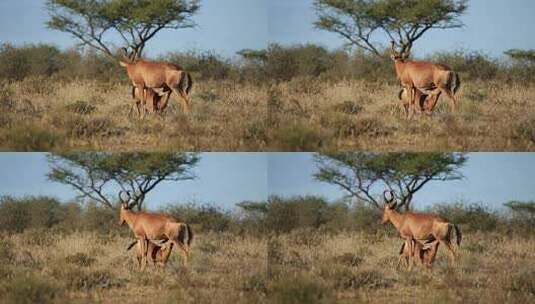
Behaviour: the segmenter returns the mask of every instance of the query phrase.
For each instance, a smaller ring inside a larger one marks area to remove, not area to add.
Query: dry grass
[[[116,86],[90,81],[76,81],[55,84],[48,78],[30,78],[20,82],[0,85],[0,149],[22,151],[51,150],[160,151],[180,150],[199,151],[270,151],[274,150],[297,151],[338,150],[407,151],[535,151],[535,86],[529,86],[465,81],[459,95],[461,101],[458,113],[451,115],[447,98],[441,97],[433,117],[422,116],[410,121],[404,117],[397,96],[400,87],[394,85],[353,80],[331,84],[316,78],[299,78],[267,88],[230,82],[201,82],[196,84],[193,93],[194,108],[191,115],[183,114],[176,100],[171,100],[171,106],[163,117],[153,115],[141,121],[135,114],[129,116],[132,103],[127,85]]]
[[[49,231],[28,231],[22,234],[0,237],[0,303],[100,302],[105,303],[178,303],[352,303],[357,302],[382,303],[526,303],[535,301],[535,239],[525,239],[496,234],[465,233],[459,259],[455,266],[450,266],[444,248],[440,247],[434,269],[430,271],[417,267],[410,272],[396,268],[397,256],[402,240],[381,234],[345,233],[331,235],[309,230],[297,231],[266,240],[225,234],[200,234],[194,243],[190,266],[186,269],[181,266],[180,255],[174,252],[165,270],[148,267],[145,272],[138,271],[134,259],[134,252],[125,252],[131,238],[83,232],[55,236]]]
[[[2,113],[0,120],[0,149],[21,151],[50,150],[84,150],[93,149],[109,151],[156,151],[179,150],[207,150],[211,151],[228,150],[263,150],[266,146],[266,90],[257,87],[226,82],[204,82],[196,84],[193,93],[193,111],[191,115],[184,115],[176,99],[172,98],[164,116],[151,115],[144,120],[139,119],[135,111],[129,116],[133,102],[130,95],[130,87],[126,85],[117,86],[88,81],[76,81],[65,83],[54,83],[49,79],[31,78],[23,81],[0,86],[0,109]]]
[[[83,303],[95,302],[108,303],[202,303],[210,302],[229,303],[248,303],[261,301],[265,296],[266,245],[262,240],[251,238],[241,238],[229,235],[200,234],[194,243],[190,263],[187,269],[182,267],[180,255],[175,249],[165,270],[161,270],[151,266],[144,272],[138,271],[137,265],[134,261],[134,251],[127,252],[126,248],[131,238],[104,236],[91,233],[76,233],[55,237],[46,232],[38,233],[26,232],[22,234],[0,238],[0,253],[4,253],[0,259],[0,303],[4,298],[9,303],[45,303],[62,300],[66,302]]]
[[[502,235],[465,234],[464,244],[461,245],[459,262],[454,266],[449,266],[448,257],[444,248],[440,247],[434,269],[430,271],[417,267],[410,272],[405,269],[396,269],[397,255],[402,241],[398,238],[361,234],[317,235],[312,237],[317,241],[302,243],[304,236],[299,233],[294,233],[269,240],[269,260],[268,267],[271,281],[268,290],[270,297],[281,303],[315,302],[328,303],[338,302],[343,303],[440,303],[526,303],[535,301],[535,239],[526,240],[518,238],[509,239]]]
[[[302,78],[274,86],[270,90],[268,99],[272,137],[270,148],[288,150],[338,150],[407,151],[478,151],[483,150],[518,151],[535,150],[535,87],[478,82],[464,82],[459,94],[461,104],[456,115],[451,114],[448,99],[442,96],[432,117],[423,115],[410,121],[405,118],[397,96],[400,88],[396,85],[358,81],[350,81],[331,84],[314,79]]]

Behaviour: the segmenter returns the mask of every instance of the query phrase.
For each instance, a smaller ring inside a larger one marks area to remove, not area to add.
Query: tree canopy
[[[114,57],[113,44],[107,40],[112,35],[118,35],[123,42],[125,47],[133,54],[134,58],[140,57],[148,41],[154,37],[160,31],[166,29],[177,29],[194,27],[195,23],[192,18],[200,8],[200,0],[47,0],[46,6],[51,19],[46,22],[49,28],[68,33],[80,40],[82,45],[92,47],[101,51],[106,55]]]
[[[459,18],[467,10],[467,0],[315,0],[314,5],[318,18],[315,24],[316,28],[336,33],[347,40],[349,44],[356,46],[379,56],[381,55],[381,49],[377,38],[381,34],[395,43],[401,49],[400,53],[406,56],[411,50],[415,41],[422,37],[426,32],[432,29],[448,29],[462,27],[463,25]]]
[[[455,153],[389,153],[388,154],[362,152],[340,153],[316,154],[315,159],[318,171],[313,175],[316,180],[338,186],[359,202],[366,203],[381,209],[380,196],[385,189],[394,190],[399,199],[398,208],[404,206],[409,210],[414,194],[431,181],[440,181],[457,180],[464,177],[459,170],[464,164],[466,160],[465,154]]]
[[[197,153],[118,153],[84,152],[82,153],[60,154],[49,155],[49,162],[51,170],[47,175],[50,180],[71,186],[84,198],[92,200],[110,208],[115,208],[114,200],[117,196],[117,192],[109,194],[113,186],[131,193],[133,203],[141,210],[147,194],[163,181],[179,182],[196,178],[192,171],[200,159]]]

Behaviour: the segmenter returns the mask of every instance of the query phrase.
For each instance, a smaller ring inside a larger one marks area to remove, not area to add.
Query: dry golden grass
[[[396,267],[401,239],[383,234],[350,233],[326,234],[315,230],[303,229],[287,234],[264,239],[220,233],[199,234],[192,249],[191,263],[187,269],[181,266],[180,255],[174,252],[165,270],[149,267],[144,272],[138,271],[133,252],[125,251],[132,238],[80,232],[54,236],[50,231],[27,231],[21,234],[0,237],[0,303],[87,303],[91,302],[112,303],[259,303],[352,303],[356,302],[377,303],[527,303],[535,301],[535,240],[497,234],[465,233],[457,263],[451,267],[444,249],[440,247],[434,267],[431,271],[416,266],[411,272]]]
[[[424,115],[409,121],[405,117],[397,97],[399,86],[385,83],[374,83],[353,80],[331,84],[314,79],[302,78],[274,86],[270,89],[268,101],[271,127],[271,149],[298,150],[338,150],[405,151],[478,151],[482,150],[519,151],[535,150],[535,86],[511,85],[488,82],[464,82],[459,93],[460,105],[457,114],[451,114],[448,98],[441,96],[433,116],[429,117]]]
[[[196,150],[216,151],[223,150],[263,150],[266,146],[266,91],[254,86],[242,85],[230,82],[201,82],[196,84],[193,93],[193,111],[191,115],[184,115],[176,99],[172,97],[164,116],[150,115],[144,120],[139,119],[135,111],[129,116],[133,102],[130,95],[130,87],[126,85],[111,85],[90,81],[78,81],[55,83],[45,78],[31,78],[23,81],[1,86],[0,93],[0,109],[2,113],[0,120],[0,149],[24,151],[30,150],[70,150],[141,151]]]
[[[224,303],[249,303],[261,301],[265,296],[266,243],[259,239],[222,234],[201,234],[194,240],[189,268],[182,268],[179,254],[175,249],[165,270],[158,269],[150,265],[145,272],[140,272],[134,259],[134,250],[127,252],[126,248],[132,239],[114,236],[105,236],[86,232],[57,236],[45,231],[30,231],[22,234],[0,237],[0,278],[0,303],[44,303],[48,302],[90,303],[94,302],[107,303],[203,303],[211,302]]]
[[[354,80],[331,84],[316,78],[297,78],[289,82],[273,85],[269,88],[231,82],[198,82],[193,91],[194,108],[191,115],[183,114],[176,100],[172,99],[170,105],[164,116],[152,115],[141,121],[135,113],[129,116],[132,104],[129,85],[117,86],[89,81],[78,81],[55,83],[47,78],[30,78],[20,82],[0,85],[0,149],[23,151],[47,150],[170,151],[182,150],[197,151],[313,151],[322,150],[423,151],[535,151],[535,86],[464,81],[459,95],[460,105],[457,114],[450,113],[448,100],[442,96],[433,116],[421,116],[409,121],[402,112],[397,96],[400,87],[395,85]]]
[[[336,302],[345,303],[526,303],[535,301],[535,241],[501,235],[465,234],[465,239],[460,248],[460,257],[456,265],[450,267],[445,249],[440,247],[433,270],[429,271],[417,266],[410,272],[405,269],[396,268],[401,239],[379,235],[355,234],[321,235],[302,231],[272,239],[268,242],[270,283],[268,293],[276,301],[286,303],[311,302],[331,303]]]

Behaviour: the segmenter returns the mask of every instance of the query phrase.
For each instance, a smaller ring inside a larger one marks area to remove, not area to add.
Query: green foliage
[[[233,221],[231,213],[219,207],[211,205],[206,205],[186,204],[184,205],[178,205],[168,206],[165,210],[165,212],[174,216],[177,220],[193,225],[200,231],[206,232],[207,231],[222,232],[229,229]]]
[[[61,222],[64,218],[64,214],[62,206],[59,201],[48,197],[25,197],[21,199],[17,199],[6,196],[1,198],[0,199],[0,230],[11,232],[21,232],[29,228],[49,228]]]
[[[64,60],[63,55],[60,50],[53,46],[42,44],[33,45],[33,44],[16,47],[9,44],[2,44],[0,47],[0,77],[10,80],[21,80],[29,76],[50,76],[62,69]]]
[[[112,209],[115,207],[112,199],[104,195],[105,188],[113,184],[118,185],[123,189],[127,189],[131,191],[133,203],[141,210],[146,194],[151,191],[159,184],[164,181],[173,182],[195,179],[192,170],[200,159],[197,153],[119,153],[85,152],[49,156],[49,162],[51,166],[51,172],[47,175],[50,180],[71,186],[83,196]]]
[[[9,129],[5,136],[5,141],[10,143],[5,146],[9,146],[12,150],[21,152],[28,151],[34,152],[35,151],[54,151],[59,147],[64,146],[64,138],[59,134],[51,130],[42,128],[35,125],[29,125],[22,123],[23,124],[18,124]]]
[[[455,71],[462,74],[463,78],[474,80],[488,80],[496,78],[500,70],[504,70],[497,60],[491,58],[487,55],[481,52],[473,51],[469,52],[459,50],[451,52],[438,52],[429,58],[431,61],[445,64],[452,68]]]
[[[74,0],[47,0],[46,6],[51,19],[46,23],[49,28],[68,33],[85,45],[101,51],[108,56],[113,57],[113,52],[108,44],[104,39],[112,33],[121,35],[127,47],[131,49],[137,57],[141,55],[147,42],[163,29],[172,29],[189,28],[195,25],[191,17],[200,9],[200,0],[113,0],[96,1]]]
[[[515,49],[511,49],[504,52],[504,53],[514,60],[524,63],[535,64],[535,50],[525,50]]]
[[[386,189],[396,189],[396,194],[400,199],[398,207],[405,206],[408,210],[413,195],[429,182],[434,181],[444,181],[461,179],[462,175],[459,170],[467,160],[464,154],[452,153],[391,153],[387,154],[362,152],[355,152],[351,153],[337,153],[315,154],[318,170],[314,175],[316,180],[338,186],[360,202],[364,202],[376,207],[381,208],[380,198],[373,191],[380,188],[380,194]]]
[[[191,51],[189,52],[177,52],[168,54],[163,58],[167,61],[175,63],[194,75],[196,79],[203,80],[225,80],[231,78],[236,78],[239,70],[227,59],[226,59],[212,51],[199,52]]]
[[[463,25],[459,18],[467,10],[467,0],[334,0],[315,0],[314,4],[318,17],[315,26],[320,29],[336,33],[353,45],[380,56],[380,47],[375,43],[378,33],[396,42],[401,48],[400,54],[409,54],[414,42],[420,38],[430,29],[444,29],[457,28]]]
[[[471,204],[467,205],[462,203],[457,203],[455,204],[439,204],[432,207],[431,211],[447,219],[451,222],[462,226],[463,231],[481,231],[485,232],[490,231],[495,231],[499,226],[501,220],[498,214],[482,204]]]

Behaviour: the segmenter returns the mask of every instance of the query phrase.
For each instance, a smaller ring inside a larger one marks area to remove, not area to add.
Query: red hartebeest
[[[142,96],[143,92],[136,87],[132,87],[132,96],[135,101],[135,105],[139,117],[144,117],[146,110],[147,112],[146,106],[147,105],[143,103],[145,99],[152,108],[152,113],[156,113],[160,111],[161,107],[161,101],[162,97],[157,92],[150,88],[146,88],[144,92],[145,96]],[[130,112],[132,112],[132,108],[131,110]]]
[[[148,242],[148,254],[150,255],[152,262],[155,266],[157,265],[161,267],[165,267],[169,257],[172,250],[173,245],[171,244],[163,245],[165,244],[156,244],[152,242]],[[136,245],[136,260],[140,268],[142,264],[143,253],[140,242],[136,240],[127,247],[127,252]]]
[[[190,74],[186,72],[178,65],[166,62],[149,61],[142,59],[132,60],[132,56],[127,56],[126,49],[123,49],[123,60],[119,61],[120,65],[126,68],[128,76],[132,82],[133,86],[144,94],[140,94],[143,99],[141,103],[146,104],[146,89],[162,90],[167,94],[165,99],[161,106],[161,112],[166,107],[172,91],[178,96],[182,98],[182,102],[183,108],[186,113],[190,111],[191,105],[191,99],[189,95],[192,88],[193,82]]]
[[[457,246],[460,246],[462,235],[460,229],[454,224],[449,223],[447,220],[437,215],[411,212],[400,213],[395,209],[397,205],[393,191],[386,190],[383,195],[385,201],[382,222],[384,224],[391,222],[399,233],[401,238],[405,239],[405,248],[407,246],[411,257],[414,255],[414,251],[413,240],[422,244],[434,242],[438,242],[446,246],[449,251],[452,262],[455,262],[456,251],[451,239],[452,237],[452,230],[456,231]],[[390,192],[391,197],[390,199],[385,195]],[[436,246],[435,251],[438,250],[438,243]],[[437,252],[431,252],[432,256]]]
[[[141,248],[142,256],[141,269],[146,268],[149,242],[165,241],[166,240],[182,250],[184,259],[182,264],[187,265],[189,250],[193,237],[193,233],[189,225],[177,222],[174,218],[168,215],[144,212],[133,212],[131,209],[132,205],[129,203],[131,199],[130,195],[127,191],[128,200],[122,200],[122,190],[119,194],[119,198],[121,202],[120,215],[120,225],[127,223],[137,239]]]
[[[433,96],[429,97],[429,95],[423,93],[419,90],[415,90],[415,99],[420,111],[426,113],[427,115],[431,115],[437,100],[441,94],[439,91],[438,95]],[[402,88],[398,94],[398,98],[402,103],[405,115],[409,115],[409,109],[411,101],[410,98],[409,93],[406,88]]]
[[[397,76],[403,87],[407,89],[410,102],[410,110],[408,116],[410,118],[415,110],[416,96],[416,90],[425,91],[431,91],[429,95],[434,98],[432,108],[438,99],[440,93],[446,94],[450,100],[453,113],[456,109],[457,100],[455,96],[460,87],[460,79],[457,73],[447,66],[443,64],[439,64],[423,61],[415,61],[407,60],[408,55],[399,53],[395,51],[395,44],[392,40],[391,57],[394,62]]]
[[[399,252],[400,256],[398,262],[398,266],[403,262],[407,268],[409,267],[411,258],[417,261],[422,265],[424,265],[428,268],[431,268],[434,261],[439,243],[435,241],[428,245],[426,244],[425,246],[419,242],[412,240],[413,252],[411,253],[408,246],[407,247],[405,242],[403,242]]]

